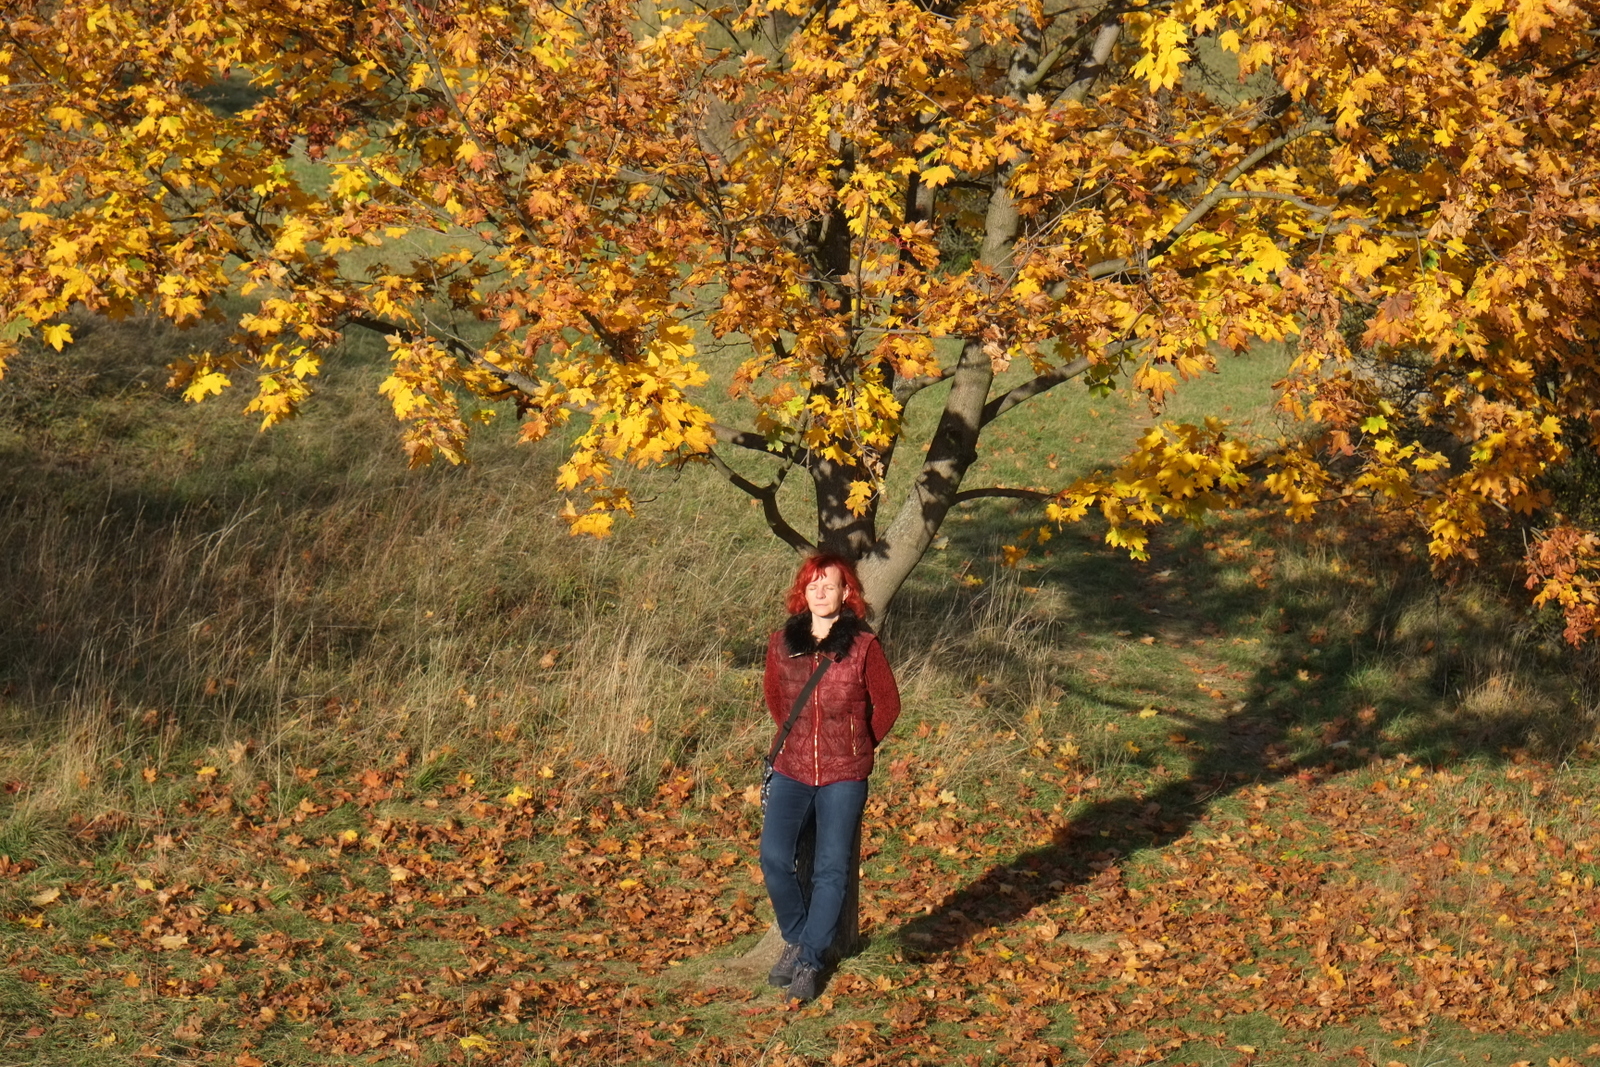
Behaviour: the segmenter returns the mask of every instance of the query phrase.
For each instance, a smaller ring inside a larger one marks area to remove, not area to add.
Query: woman
[[[766,803],[760,850],[762,871],[785,945],[768,978],[771,984],[788,987],[788,996],[807,1002],[817,996],[824,955],[833,941],[850,875],[850,866],[876,750],[901,710],[898,689],[879,642],[863,620],[866,610],[858,578],[848,562],[821,554],[802,562],[786,602],[792,618],[769,639],[764,680],[765,703],[779,730],[774,770]],[[808,904],[795,867],[798,836],[814,812],[816,823],[816,844]],[[826,667],[806,694],[807,686],[825,663]],[[793,717],[788,733],[782,728]]]

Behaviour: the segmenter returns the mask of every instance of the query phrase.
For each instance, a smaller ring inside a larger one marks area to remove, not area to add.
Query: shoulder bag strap
[[[803,708],[823,676],[834,662],[832,658],[824,653],[821,657],[821,662],[813,671],[798,696],[785,723],[776,737],[765,762],[770,766],[775,762]]]

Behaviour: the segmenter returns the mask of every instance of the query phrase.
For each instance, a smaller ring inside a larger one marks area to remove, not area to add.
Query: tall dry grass
[[[574,543],[554,519],[548,495],[517,501],[480,473],[472,478],[426,478],[292,506],[258,493],[222,515],[197,507],[154,519],[143,509],[99,514],[61,511],[42,501],[13,501],[0,548],[0,580],[8,591],[9,614],[0,631],[8,773],[29,775],[33,795],[78,800],[131,765],[163,766],[192,749],[247,744],[256,760],[306,764],[423,758],[448,748],[464,760],[515,754],[603,765],[627,779],[666,763],[712,765],[753,744],[754,670],[774,591],[786,578],[787,557],[764,542],[695,529],[692,516],[664,516],[609,543]]]
[[[551,485],[556,448],[527,449],[487,434],[470,469],[404,470],[391,422],[372,397],[381,353],[352,351],[301,421],[266,436],[217,407],[193,409],[162,393],[157,354],[172,352],[182,338],[97,322],[59,363],[20,363],[0,390],[0,770],[7,825],[47,835],[60,814],[138,809],[159,799],[144,770],[188,773],[197,760],[241,776],[402,764],[420,779],[465,771],[503,781],[544,766],[607,788],[649,789],[665,766],[747,781],[770,734],[759,700],[760,660],[794,561],[737,494],[704,469],[641,479],[641,512],[604,543],[568,538]],[[960,781],[1009,773],[1027,755],[1070,753],[1112,770],[1138,747],[1106,728],[1152,708],[1197,719],[1219,712],[1197,696],[1191,670],[1200,655],[1248,678],[1228,700],[1245,714],[1303,720],[1307,746],[1324,732],[1314,723],[1377,705],[1395,746],[1434,736],[1490,748],[1536,741],[1556,751],[1592,734],[1597,687],[1499,592],[1433,583],[1423,565],[1367,557],[1361,546],[1244,518],[1225,530],[1163,535],[1155,562],[1139,566],[1102,548],[1091,530],[1067,531],[1017,571],[998,567],[999,548],[1033,517],[997,505],[964,509],[897,602],[883,633],[906,698],[902,737]],[[1320,678],[1316,708],[1289,689],[1297,672]],[[1241,548],[1202,552],[1208,537]]]

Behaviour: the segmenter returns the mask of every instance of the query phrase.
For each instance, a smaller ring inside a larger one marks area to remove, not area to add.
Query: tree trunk
[[[859,905],[861,850],[861,831],[859,825],[851,847],[846,892],[834,938],[824,957],[824,963],[830,967],[853,955],[864,946],[860,932]],[[753,977],[764,975],[776,961],[784,944],[781,932],[774,921],[768,928],[759,942],[738,961],[738,966]],[[814,818],[803,830],[797,843],[796,866],[807,905],[810,901],[810,883],[815,850],[815,823]]]
[[[964,346],[938,426],[925,452],[924,461],[905,499],[881,536],[874,538],[876,510],[855,517],[844,505],[851,480],[863,475],[834,464],[811,472],[817,493],[818,543],[824,550],[856,560],[869,611],[868,624],[879,627],[890,603],[932,542],[955,501],[966,473],[975,459],[995,370],[981,338],[971,337]],[[1014,270],[1013,254],[1022,221],[1008,185],[1021,160],[1015,160],[997,173],[988,204],[979,259],[1007,283]],[[1027,4],[1019,4],[1016,15],[1020,39],[1011,57],[1007,81],[1015,99],[1025,99],[1041,59],[1044,30]],[[859,949],[860,827],[853,845],[846,895],[828,963],[847,957]],[[1109,55],[1116,38],[1116,24],[1099,32],[1074,83],[1062,96],[1081,99]],[[781,949],[782,941],[775,924],[743,961],[769,967]],[[813,825],[803,834],[797,858],[802,884],[808,886],[815,838]]]
[[[870,507],[861,515],[856,515],[847,506],[851,483],[856,480],[864,480],[869,476],[858,467],[842,464],[829,459],[816,459],[811,470],[815,494],[818,535],[817,544],[821,551],[853,561],[861,559],[874,543],[875,508]]]
[[[839,920],[832,943],[825,956],[824,963],[830,966],[855,953],[860,948],[859,905],[860,856],[861,832],[859,823],[851,847],[845,896],[841,904]],[[796,867],[806,903],[809,909],[816,837],[814,817],[803,831],[797,846]]]

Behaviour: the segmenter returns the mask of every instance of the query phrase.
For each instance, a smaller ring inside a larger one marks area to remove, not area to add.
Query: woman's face
[[[825,618],[836,616],[842,608],[846,593],[846,587],[839,568],[835,566],[830,566],[808,583],[805,589],[805,595],[809,609],[814,616]]]

